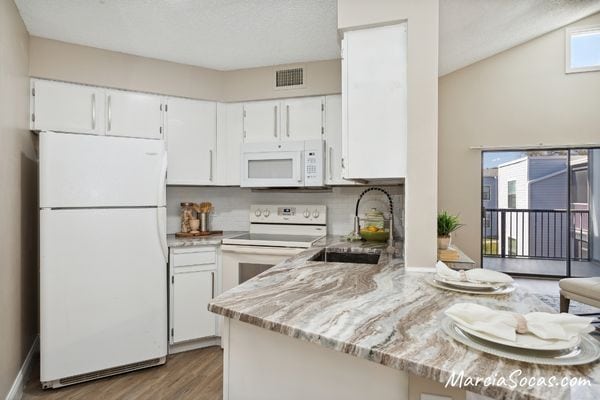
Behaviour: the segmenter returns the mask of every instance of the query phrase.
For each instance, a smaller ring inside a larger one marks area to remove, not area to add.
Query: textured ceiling
[[[440,33],[439,74],[443,75],[503,51],[592,14],[600,11],[600,0],[440,0]]]
[[[336,0],[15,0],[28,30],[32,35],[153,58],[223,70],[227,70],[339,58]],[[448,73],[522,43],[584,17],[600,11],[600,0],[440,0],[440,76]]]
[[[339,58],[339,49],[337,37],[337,0],[15,0],[30,35],[143,56],[222,70],[228,70],[270,65]]]

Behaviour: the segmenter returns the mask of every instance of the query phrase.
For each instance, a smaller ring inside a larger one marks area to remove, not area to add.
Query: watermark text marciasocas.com
[[[546,387],[564,387],[587,386],[591,386],[590,379],[583,377],[555,376],[524,376],[522,370],[516,369],[507,376],[496,374],[489,376],[469,376],[465,375],[464,371],[457,372],[453,370],[444,387],[450,387],[467,388],[470,386],[503,386],[512,389],[519,387],[526,388],[539,386]]]

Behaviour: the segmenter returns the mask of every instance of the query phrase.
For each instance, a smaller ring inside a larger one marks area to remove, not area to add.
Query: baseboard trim
[[[28,353],[14,381],[12,386],[5,399],[8,400],[20,400],[22,397],[24,388],[30,375],[33,362],[33,358],[35,354],[39,351],[39,336],[36,336]]]

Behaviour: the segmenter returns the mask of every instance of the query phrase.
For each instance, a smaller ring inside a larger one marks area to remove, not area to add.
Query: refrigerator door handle
[[[165,192],[166,181],[167,165],[167,155],[166,151],[163,151],[161,167],[159,179],[158,195],[157,204],[157,229],[159,237],[159,241],[161,245],[161,249],[166,263],[168,263],[168,249],[165,230],[163,226],[166,221],[162,221],[162,215],[161,210]]]

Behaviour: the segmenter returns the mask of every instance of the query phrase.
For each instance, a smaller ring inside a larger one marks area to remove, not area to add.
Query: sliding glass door
[[[600,261],[594,251],[594,247],[599,248],[598,229],[599,192],[600,182],[600,149],[552,149],[552,150],[484,152],[482,156],[482,267],[514,274],[561,277],[568,276],[600,276]]]

